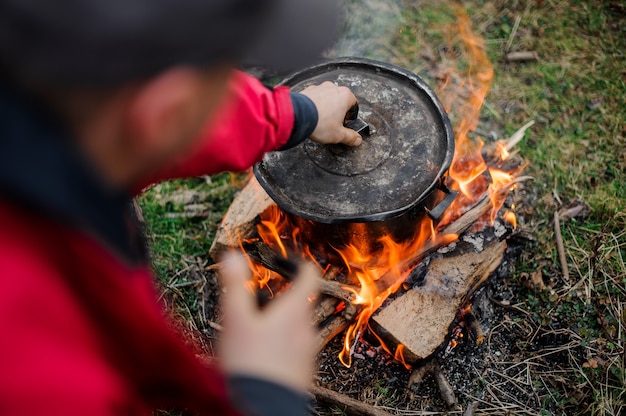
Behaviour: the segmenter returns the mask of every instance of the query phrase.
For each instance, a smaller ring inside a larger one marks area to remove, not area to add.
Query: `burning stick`
[[[342,332],[346,329],[350,322],[343,315],[338,315],[333,318],[325,327],[320,330],[318,338],[318,352],[322,350],[333,338]]]
[[[323,296],[315,309],[313,319],[313,323],[315,326],[319,326],[335,312],[340,301],[340,300],[331,296]]]
[[[243,247],[246,253],[254,260],[264,266],[264,267],[277,273],[289,281],[293,280],[295,271],[294,266],[298,260],[292,260],[286,259],[280,255],[271,248],[261,241],[244,242]],[[356,291],[356,287],[341,283],[334,280],[329,280],[325,278],[319,280],[319,289],[320,293],[332,296],[337,299],[351,303],[354,298],[353,294],[349,289]],[[338,273],[336,268],[331,268],[329,272],[334,275]]]
[[[465,321],[470,332],[473,336],[475,340],[476,344],[481,345],[484,341],[484,334],[480,324],[478,320],[472,311],[468,310],[464,316]]]

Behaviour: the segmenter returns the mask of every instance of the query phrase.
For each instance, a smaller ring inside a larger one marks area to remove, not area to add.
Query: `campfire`
[[[442,72],[437,95],[446,111],[459,115],[454,132],[454,153],[448,171],[440,177],[442,195],[432,205],[447,205],[440,214],[412,216],[409,230],[403,222],[403,236],[390,232],[376,234],[375,240],[369,237],[370,230],[359,232],[368,222],[352,222],[351,231],[337,239],[328,233],[329,227],[311,219],[315,214],[305,213],[304,218],[280,208],[253,176],[234,200],[218,232],[210,254],[215,258],[226,248],[240,247],[247,255],[254,274],[260,304],[269,301],[288,285],[293,275],[292,261],[306,260],[316,263],[322,272],[321,295],[316,301],[314,323],[319,329],[319,351],[338,335],[343,338],[339,359],[344,366],[351,367],[356,343],[367,333],[375,337],[388,353],[412,372],[409,383],[419,384],[427,372],[433,373],[446,403],[451,406],[456,400],[435,358],[436,352],[452,350],[468,332],[477,343],[482,342],[482,331],[472,313],[472,296],[501,262],[506,249],[506,238],[517,227],[513,206],[503,209],[508,193],[528,177],[520,176],[526,164],[511,159],[514,148],[532,122],[523,127],[509,139],[486,144],[471,135],[478,125],[480,108],[491,84],[493,70],[479,39],[472,34],[467,16],[461,15],[456,26],[469,51],[470,76],[465,81]],[[384,123],[373,120],[373,134],[384,134]],[[317,149],[309,150],[308,156],[319,154]],[[315,393],[326,396],[330,393],[317,389]],[[426,206],[426,212],[438,209]]]

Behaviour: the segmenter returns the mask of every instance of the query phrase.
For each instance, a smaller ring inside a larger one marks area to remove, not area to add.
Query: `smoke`
[[[402,22],[402,0],[342,0],[345,13],[345,18],[341,28],[342,36],[327,53],[328,58],[349,56],[354,57],[361,57],[386,61],[390,61],[393,53],[386,47]]]

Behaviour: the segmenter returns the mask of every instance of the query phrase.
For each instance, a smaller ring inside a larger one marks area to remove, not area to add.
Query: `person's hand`
[[[329,81],[327,81],[321,84],[308,87],[301,91],[301,94],[305,95],[313,101],[318,111],[318,123],[310,138],[314,141],[322,144],[341,143],[352,146],[359,146],[362,142],[362,137],[355,131],[343,126],[344,117],[350,108],[358,101],[348,87],[338,86]]]
[[[259,310],[255,298],[249,289],[250,270],[242,256],[228,253],[220,276],[225,290],[222,301],[222,308],[224,315],[224,328],[218,350],[223,369],[230,375],[247,375],[274,382],[295,389],[306,392],[311,383],[316,349],[315,330],[311,322],[312,308],[310,298],[316,294],[319,274],[316,268],[311,264],[302,264],[294,282],[286,292],[276,296],[263,310]]]

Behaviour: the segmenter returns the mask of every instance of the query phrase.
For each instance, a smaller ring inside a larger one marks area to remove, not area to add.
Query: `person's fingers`
[[[301,307],[308,304],[312,297],[318,294],[319,290],[319,279],[322,277],[319,271],[312,263],[304,263],[299,266],[298,274],[288,291],[273,301],[269,306],[275,308],[285,308],[291,310],[295,307]]]
[[[345,86],[341,86],[337,88],[338,95],[339,93],[341,97],[346,106],[346,112],[357,103],[357,99],[353,92],[347,87]]]
[[[349,128],[344,128],[343,134],[343,138],[340,143],[342,143],[349,146],[356,146],[354,147],[361,145],[362,141],[362,137],[355,131]]]
[[[346,109],[346,112],[350,110],[353,106],[357,104],[357,99],[353,92],[347,87],[341,85],[337,90]],[[351,146],[359,146],[362,142],[362,138],[357,132],[353,130],[348,128],[343,128],[343,136],[340,142],[341,143]]]
[[[220,275],[220,280],[226,292],[223,297],[222,302],[222,307],[226,317],[230,316],[234,318],[240,314],[251,315],[256,307],[255,299],[249,290],[251,272],[243,256],[234,252],[229,252],[224,257],[222,262],[223,266]]]

